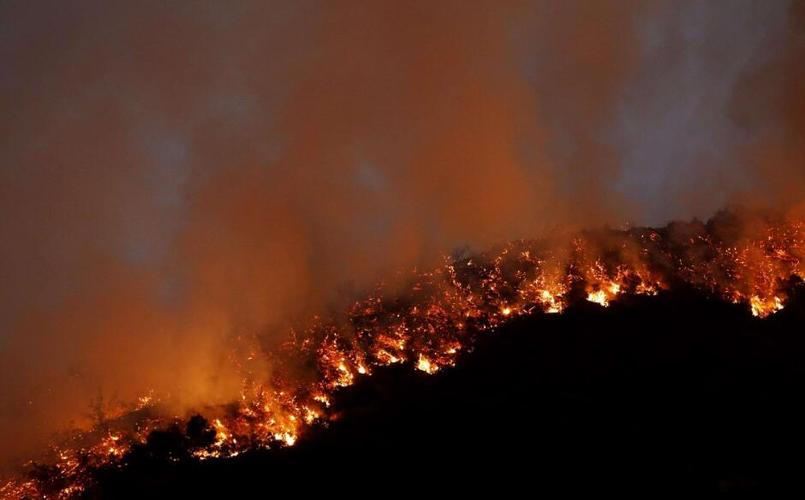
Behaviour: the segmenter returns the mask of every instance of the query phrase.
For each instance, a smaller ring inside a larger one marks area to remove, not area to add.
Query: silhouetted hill
[[[293,448],[248,453],[232,459],[206,461],[170,460],[173,444],[168,431],[129,455],[126,468],[100,471],[89,497],[238,496],[253,492],[262,497],[323,493],[364,497],[416,492],[427,498],[438,492],[531,494],[547,490],[637,491],[650,495],[667,492],[694,493],[769,492],[802,489],[799,479],[805,465],[805,412],[800,401],[805,390],[805,295],[798,284],[787,309],[763,321],[752,317],[743,305],[726,304],[687,289],[652,297],[624,297],[606,309],[584,302],[572,306],[562,315],[539,315],[519,319],[484,338],[452,368],[430,376],[404,365],[385,368],[340,393],[335,402],[341,418],[305,436]]]

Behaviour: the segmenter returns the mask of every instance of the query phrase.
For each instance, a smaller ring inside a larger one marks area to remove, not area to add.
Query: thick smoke
[[[524,2],[79,2],[22,2],[0,3],[0,252],[0,439],[8,457],[68,422],[82,423],[91,397],[128,400],[151,389],[170,395],[177,408],[229,400],[240,384],[227,359],[231,337],[257,332],[269,338],[282,335],[289,320],[333,306],[395,270],[426,265],[458,246],[480,247],[503,240],[604,223],[661,223],[673,218],[706,217],[729,203],[790,208],[805,199],[805,171],[803,167],[805,19],[801,5],[784,2]]]

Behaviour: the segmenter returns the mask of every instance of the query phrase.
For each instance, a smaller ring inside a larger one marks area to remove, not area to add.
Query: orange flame
[[[263,354],[277,361],[272,380],[262,380],[244,367],[244,389],[236,410],[213,419],[214,442],[192,452],[199,459],[232,457],[250,449],[293,446],[306,429],[334,417],[329,407],[337,391],[372,373],[376,367],[413,360],[414,367],[431,375],[453,364],[478,332],[491,331],[520,314],[559,313],[566,309],[572,291],[581,291],[588,300],[604,306],[625,295],[655,295],[673,283],[684,283],[731,302],[746,304],[753,315],[762,319],[785,308],[787,279],[803,276],[803,222],[770,224],[758,235],[728,242],[715,240],[703,230],[680,245],[658,230],[633,230],[617,233],[602,242],[589,237],[574,239],[569,259],[559,258],[539,242],[515,241],[495,251],[463,259],[445,258],[444,265],[432,270],[412,273],[406,302],[385,296],[382,288],[349,308],[345,320],[324,320],[315,315],[308,327],[294,333],[278,352],[263,352],[256,341],[245,350],[252,357]],[[151,431],[168,425],[171,420],[153,417],[142,421],[134,430],[117,429],[98,435],[95,445],[75,445],[59,448],[54,465],[65,486],[54,496],[65,499],[85,491],[92,467],[117,462],[133,444],[144,442]],[[32,480],[8,482],[0,488],[3,497],[17,498],[43,496],[41,483]],[[293,376],[300,371],[288,360],[301,358],[316,366],[316,378]],[[159,402],[152,393],[142,397],[130,410],[144,412]],[[82,434],[88,440],[94,433]]]

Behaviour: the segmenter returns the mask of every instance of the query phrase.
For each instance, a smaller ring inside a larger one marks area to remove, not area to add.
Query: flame
[[[604,307],[608,307],[609,303],[606,292],[602,290],[598,290],[593,292],[588,293],[587,300],[591,302],[597,303]]]
[[[431,362],[428,358],[421,354],[420,353],[419,358],[416,368],[429,374],[433,374],[437,372],[439,368],[436,364]]]
[[[136,408],[139,410],[153,406],[155,403],[153,392],[151,390],[148,394],[138,397],[138,402]]]
[[[216,432],[214,446],[218,448],[222,448],[230,436],[225,425],[221,421],[221,420],[217,418],[212,422]]]
[[[240,336],[236,352],[247,353],[246,361],[262,356],[272,359],[274,375],[268,379],[249,370],[250,363],[237,361],[243,370],[243,389],[236,405],[211,419],[214,441],[192,452],[198,460],[233,457],[251,449],[294,446],[309,428],[337,418],[330,405],[340,389],[353,385],[359,377],[371,375],[378,367],[406,362],[429,375],[454,365],[480,332],[492,332],[516,316],[543,313],[559,314],[570,306],[570,297],[579,296],[606,307],[617,298],[630,295],[657,295],[674,283],[683,283],[727,301],[745,305],[753,315],[762,319],[785,308],[787,282],[792,277],[803,277],[802,257],[805,253],[805,224],[796,222],[769,224],[761,234],[732,241],[719,241],[701,229],[683,245],[670,240],[664,230],[640,229],[610,233],[603,243],[585,235],[572,241],[570,251],[555,253],[541,242],[517,241],[471,258],[445,258],[442,266],[428,271],[413,271],[404,301],[388,294],[380,284],[372,294],[354,303],[342,318],[312,317],[306,326],[290,331],[288,339],[276,352],[263,348],[257,337]],[[86,491],[93,468],[118,463],[135,443],[145,443],[150,432],[176,423],[176,418],[154,416],[160,400],[150,391],[129,408],[120,409],[119,415],[134,414],[140,419],[134,429],[93,430],[77,433],[72,440],[55,447],[54,468],[63,486],[53,497],[68,498]],[[36,480],[13,480],[0,487],[0,496],[9,498],[42,497],[45,485]],[[315,367],[315,377],[299,378],[299,363]]]
[[[752,315],[757,317],[764,318],[781,310],[784,308],[782,301],[779,297],[775,296],[769,299],[765,299],[755,295],[750,298],[750,304]]]
[[[588,301],[596,303],[604,307],[608,307],[610,303],[621,291],[621,284],[611,281],[602,287],[598,285],[588,293],[587,298]]]
[[[561,301],[559,294],[554,294],[547,290],[542,290],[539,295],[541,303],[544,305],[544,312],[551,314],[556,314],[562,312],[564,307]]]

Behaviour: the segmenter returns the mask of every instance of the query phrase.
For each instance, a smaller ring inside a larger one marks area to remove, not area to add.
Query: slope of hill
[[[123,467],[99,471],[89,497],[216,495],[230,496],[253,491],[269,496],[282,492],[372,495],[387,492],[471,492],[490,487],[498,493],[552,489],[630,490],[651,493],[674,491],[710,493],[801,489],[798,479],[805,461],[805,411],[799,401],[805,387],[805,295],[798,284],[787,308],[764,321],[751,316],[744,307],[711,300],[687,288],[650,297],[626,297],[605,309],[585,301],[568,309],[564,315],[539,315],[521,318],[487,336],[455,366],[434,377],[399,366],[388,367],[340,392],[335,402],[339,417],[327,426],[305,435],[293,448],[247,453],[236,458],[199,462],[176,459],[178,442],[167,432],[152,437],[147,445],[131,452]]]

